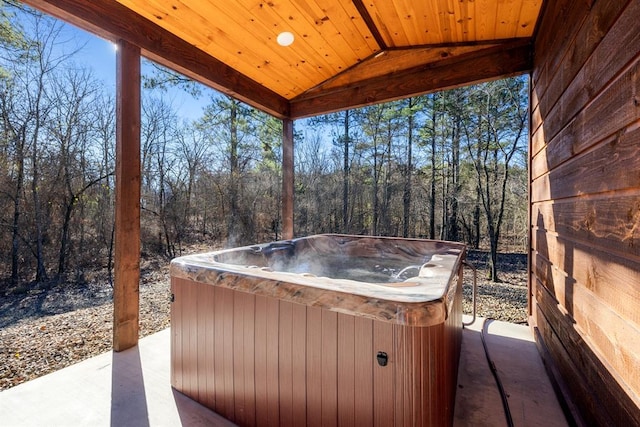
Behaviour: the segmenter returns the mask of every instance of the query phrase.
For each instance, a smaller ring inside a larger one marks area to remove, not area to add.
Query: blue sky
[[[69,34],[73,36],[75,42],[84,46],[78,53],[76,60],[78,63],[92,68],[97,78],[105,83],[106,86],[115,88],[115,64],[116,56],[115,47],[112,43],[89,34],[72,26],[67,25]]]
[[[77,65],[88,67],[92,69],[96,78],[103,82],[106,88],[115,91],[116,65],[116,52],[115,45],[109,41],[103,39],[69,24],[64,23],[64,29],[60,39],[66,41],[62,47],[65,51],[72,51],[79,48],[81,49],[74,55],[73,60]],[[184,118],[195,119],[201,116],[203,107],[209,102],[209,95],[211,90],[203,87],[203,95],[197,99],[179,89],[171,89],[163,93],[163,97],[173,106],[180,116]],[[144,65],[147,61],[143,60],[143,73],[150,73],[150,67]]]

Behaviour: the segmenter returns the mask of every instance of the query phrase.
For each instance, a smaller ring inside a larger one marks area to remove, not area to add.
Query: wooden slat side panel
[[[419,370],[420,376],[415,379],[416,380],[415,389],[417,395],[422,397],[414,401],[415,420],[414,424],[417,424],[417,420],[422,420],[421,423],[426,426],[430,422],[428,409],[428,401],[432,399],[429,393],[429,362],[426,351],[428,343],[428,336],[427,332],[428,328],[415,328],[413,363]]]
[[[182,320],[183,302],[183,294],[186,284],[184,279],[176,278],[171,278],[171,292],[173,299],[170,309],[171,333],[171,385],[179,391],[183,391],[183,357],[182,357],[184,324]]]
[[[431,359],[431,347],[435,344],[431,342],[431,328],[421,328],[420,331],[421,338],[420,343],[420,348],[421,368],[423,376],[421,386],[421,395],[430,397],[420,401],[420,410],[423,420],[428,425],[435,425],[433,409],[434,404],[433,399],[429,398],[433,395],[434,389],[432,380],[435,370],[434,363],[435,361]]]
[[[234,327],[233,350],[234,364],[233,368],[234,380],[234,406],[235,420],[239,425],[250,426],[255,424],[255,360],[254,356],[255,338],[254,329],[255,323],[254,319],[255,311],[255,296],[247,293],[239,292],[234,292]]]
[[[306,359],[307,387],[307,425],[311,427],[318,427],[322,425],[322,353],[323,349],[322,344],[322,309],[315,307],[307,307],[307,313],[306,328],[307,332],[306,341],[306,348],[307,352]]]
[[[369,394],[371,390],[363,389],[360,385],[356,386],[355,377],[355,369],[356,363],[367,363],[364,361],[356,361],[355,356],[355,317],[350,315],[338,314],[338,323],[337,333],[338,337],[337,348],[337,372],[338,424],[342,426],[351,426],[355,425],[355,393]]]
[[[244,362],[243,367],[245,371],[244,375],[245,379],[244,390],[246,426],[252,426],[257,424],[256,415],[256,391],[255,382],[256,374],[255,369],[256,365],[255,354],[255,344],[256,340],[255,331],[256,327],[255,316],[255,312],[256,299],[255,295],[245,294],[245,309],[242,314],[244,318],[244,330],[243,334],[244,340]]]
[[[379,427],[386,427],[394,425],[394,415],[395,379],[394,372],[397,361],[397,355],[394,347],[393,330],[393,324],[380,322],[373,322],[373,353],[384,352],[388,354],[388,362],[387,366],[374,365],[373,381],[374,393],[374,426]]]
[[[392,366],[394,373],[394,396],[393,400],[394,408],[393,413],[395,426],[401,426],[405,425],[404,418],[405,414],[410,412],[409,403],[406,399],[407,386],[406,381],[409,374],[409,366],[407,366],[407,360],[406,348],[408,344],[406,336],[407,329],[401,325],[393,325],[394,358],[395,362]]]
[[[406,381],[406,390],[404,390],[406,404],[405,406],[409,411],[405,416],[405,423],[412,426],[427,425],[421,412],[422,407],[421,401],[432,397],[421,394],[423,391],[422,382],[425,378],[423,370],[424,363],[421,357],[421,344],[422,336],[421,331],[425,328],[415,327],[405,327],[407,340],[409,344],[406,350],[406,357],[408,369]]]
[[[175,374],[184,378],[184,392],[212,408],[225,417],[241,425],[289,426],[306,425],[393,425],[402,426],[446,424],[452,419],[446,402],[455,386],[456,356],[452,354],[458,342],[451,325],[459,315],[456,303],[446,324],[423,328],[409,327],[371,320],[226,289],[181,279],[173,279],[173,287],[176,297],[172,311],[174,326],[182,328],[173,335]],[[388,354],[388,366],[380,366],[375,358],[378,350]],[[178,336],[182,345],[177,353]]]
[[[224,335],[225,317],[225,302],[223,298],[224,293],[224,289],[217,288],[215,294],[213,310],[214,316],[214,345],[216,350],[214,354],[214,377],[215,393],[216,397],[214,410],[219,414],[224,415],[228,413],[227,402],[225,397],[228,393],[226,386],[225,376],[224,372],[225,368],[225,352],[226,354]]]
[[[213,303],[215,287],[202,284],[198,286],[197,299],[200,310],[197,311],[197,323],[198,331],[197,335],[198,345],[198,364],[197,368],[198,378],[199,399],[202,404],[209,407],[213,404],[213,395],[214,395],[212,362],[213,358],[213,312],[205,307],[213,307]]]
[[[186,316],[186,332],[187,344],[185,347],[185,387],[187,394],[195,400],[200,401],[198,386],[198,321],[197,317],[198,309],[198,284],[191,282],[187,287],[185,293],[185,306],[189,308],[183,312]]]
[[[460,355],[462,336],[462,291],[463,269],[461,265],[458,280],[455,300],[449,316],[444,325],[444,339],[446,352],[444,357],[446,362],[445,377],[446,391],[442,398],[442,404],[445,420],[453,419],[455,400],[455,396],[457,388],[458,367]]]
[[[355,409],[355,417],[354,421],[356,426],[372,426],[374,417],[373,400],[373,371],[377,363],[375,359],[375,355],[373,347],[373,321],[360,317],[356,317],[354,321],[354,354],[355,364],[354,371],[356,390],[366,390],[367,392],[361,393],[357,391],[354,398]]]
[[[226,349],[227,354],[230,350],[232,357],[231,366],[232,384],[233,392],[231,396],[232,400],[234,417],[233,421],[240,425],[246,425],[245,411],[244,392],[245,372],[243,367],[244,357],[244,341],[243,337],[244,327],[244,319],[242,315],[244,308],[244,294],[240,292],[232,292],[233,299],[232,308],[232,324],[231,349]]]
[[[263,425],[276,427],[280,425],[279,398],[280,391],[279,388],[279,330],[279,300],[272,298],[267,298],[266,305],[266,373],[267,395],[267,418]]]
[[[292,303],[281,301],[279,303],[279,334],[278,338],[279,356],[279,376],[278,380],[279,390],[279,408],[280,417],[279,424],[284,427],[293,426],[293,376],[292,361],[293,349],[292,344],[293,310]]]
[[[439,367],[437,357],[437,339],[436,328],[432,327],[427,329],[428,340],[429,344],[426,350],[428,355],[429,365],[429,377],[431,378],[429,386],[429,396],[434,396],[439,392],[436,381],[439,373]],[[430,425],[437,425],[439,420],[437,414],[438,409],[437,403],[434,399],[429,399],[429,413]]]
[[[265,421],[268,417],[269,408],[268,403],[268,398],[269,386],[267,382],[267,297],[261,296],[256,296],[255,299],[255,362],[255,395],[256,415],[257,425],[266,425]]]
[[[220,350],[223,354],[222,359],[222,375],[224,383],[224,393],[221,397],[224,402],[225,413],[224,414],[225,418],[234,421],[236,420],[234,395],[235,384],[234,383],[234,363],[235,359],[234,350],[234,337],[236,332],[234,326],[234,291],[220,287],[217,291],[222,302],[222,345]]]
[[[337,313],[325,310],[322,313],[321,335],[322,339],[321,346],[321,380],[322,388],[321,392],[322,406],[322,411],[321,415],[322,425],[336,425],[338,418],[338,403],[337,399],[338,391],[338,374],[337,359],[338,351],[337,334],[338,326]]]
[[[307,307],[299,304],[292,304],[292,347],[293,351],[292,360],[292,381],[293,385],[292,392],[293,396],[292,401],[293,408],[292,413],[293,426],[303,425],[307,423],[307,400],[306,396],[307,390],[307,375],[306,371],[307,351],[306,343],[307,331]]]
[[[446,417],[446,412],[447,408],[446,401],[448,397],[447,393],[448,373],[447,369],[448,357],[448,352],[446,352],[445,326],[442,324],[431,327],[434,335],[434,341],[440,344],[435,346],[435,350],[436,370],[435,393],[431,396],[434,401],[437,401],[437,407],[433,408],[435,416],[436,425],[446,425],[449,421]]]

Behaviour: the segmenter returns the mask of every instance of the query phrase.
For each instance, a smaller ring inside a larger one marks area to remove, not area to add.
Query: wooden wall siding
[[[540,343],[560,372],[572,400],[580,412],[579,420],[589,425],[640,425],[640,172],[640,8],[640,1],[598,0],[587,7],[582,3],[566,0],[548,3],[536,39],[531,99],[531,266],[531,322],[539,332]]]
[[[171,307],[172,335],[172,355],[171,378],[173,387],[241,426],[419,426],[450,425],[452,421],[461,337],[461,286],[458,286],[456,301],[446,323],[432,327],[418,328],[380,322],[250,294],[172,277],[172,289],[175,299]],[[378,367],[375,355],[379,351],[386,351],[390,357],[388,367]]]

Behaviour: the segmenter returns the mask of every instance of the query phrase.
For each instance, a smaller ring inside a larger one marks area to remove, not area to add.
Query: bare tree
[[[159,251],[170,257],[176,257],[175,235],[168,222],[167,204],[171,196],[169,189],[169,176],[176,160],[173,154],[173,145],[177,132],[176,127],[178,119],[174,109],[165,99],[149,94],[143,98],[142,107],[142,128],[141,133],[143,197],[142,209],[153,217],[157,233],[156,245]]]
[[[108,177],[113,171],[106,171],[102,174],[93,170],[88,163],[86,153],[90,150],[89,141],[93,124],[91,112],[98,93],[98,85],[89,70],[78,68],[67,68],[58,73],[56,79],[57,84],[52,87],[48,94],[48,102],[51,106],[51,116],[57,118],[48,122],[45,130],[47,138],[52,144],[57,143],[58,163],[57,181],[62,187],[56,194],[62,209],[62,222],[59,235],[58,266],[56,276],[60,281],[66,271],[67,260],[71,250],[71,221],[76,207],[85,205],[80,201],[85,192]]]
[[[44,247],[46,218],[41,201],[42,182],[41,173],[41,161],[45,148],[42,134],[49,120],[52,105],[48,94],[55,85],[55,71],[76,52],[66,52],[60,47],[63,25],[58,22],[33,11],[25,21],[28,28],[29,36],[21,48],[13,52],[13,60],[7,62],[2,105],[4,126],[13,141],[18,169],[15,182],[12,248],[12,282],[18,279],[19,241],[26,242],[36,261],[36,281],[45,281],[48,277],[46,268]],[[30,209],[33,214],[31,222],[33,232],[23,233],[22,205],[27,203],[23,193],[27,171],[30,179],[31,201]]]
[[[522,79],[507,79],[475,86],[473,97],[477,100],[475,104],[478,112],[477,126],[482,130],[481,137],[467,144],[467,150],[473,162],[480,189],[480,195],[486,218],[490,245],[490,278],[494,281],[499,281],[497,265],[498,246],[504,217],[511,163],[515,155],[520,149],[527,129],[526,82]]]
[[[113,178],[115,167],[115,102],[112,96],[102,93],[94,99],[93,106],[89,117],[92,124],[92,137],[96,145],[95,160],[97,164],[97,175],[105,177],[98,189],[96,196],[96,207],[93,213],[93,227],[97,236],[107,253],[106,267],[109,284],[113,284],[112,270],[114,253],[114,204],[115,192]]]

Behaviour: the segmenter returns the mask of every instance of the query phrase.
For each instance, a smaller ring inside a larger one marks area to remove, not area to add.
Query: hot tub
[[[452,424],[462,326],[461,299],[462,264],[466,246],[456,243],[428,240],[339,235],[317,235],[297,239],[175,258],[171,264],[172,387],[239,425],[278,426],[327,425],[431,426]]]

